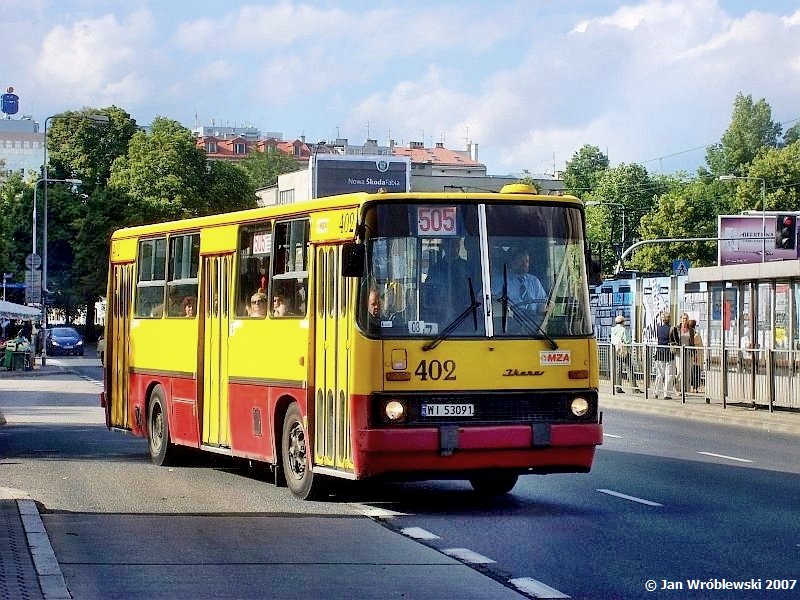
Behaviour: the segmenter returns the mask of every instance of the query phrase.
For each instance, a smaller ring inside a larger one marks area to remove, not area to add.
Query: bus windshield
[[[358,320],[360,327],[372,335],[384,338],[439,338],[529,337],[533,338],[582,337],[591,335],[582,215],[579,208],[565,204],[473,204],[379,204],[371,206],[365,214],[368,270],[361,284]]]

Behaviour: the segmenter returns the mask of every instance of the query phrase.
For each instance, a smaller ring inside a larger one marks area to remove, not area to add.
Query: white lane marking
[[[409,528],[404,528],[400,531],[405,535],[411,537],[415,539],[426,540],[441,539],[440,537],[424,529],[417,527],[407,527]]]
[[[448,555],[465,562],[473,564],[487,564],[496,563],[496,561],[487,557],[465,548],[449,548],[442,551]]]
[[[621,436],[607,433],[603,433],[603,437],[616,438],[620,439],[623,437]]]
[[[407,513],[392,511],[388,509],[357,503],[351,503],[350,505],[356,510],[368,517],[379,519],[386,519],[401,516],[407,516]]]
[[[566,599],[571,597],[537,580],[530,578],[516,578],[508,580],[512,585],[523,592],[537,598],[553,598]]]
[[[701,451],[699,451],[696,453],[708,456],[713,457],[740,462],[749,463],[754,462],[751,460],[735,457],[713,453]]]
[[[662,504],[644,499],[632,496],[606,489],[597,489],[598,492],[604,493],[609,495],[639,503],[650,506],[659,507],[663,506]]]

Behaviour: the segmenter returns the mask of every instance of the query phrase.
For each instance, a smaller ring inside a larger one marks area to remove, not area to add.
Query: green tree
[[[585,198],[594,188],[598,180],[609,167],[609,159],[598,147],[587,144],[580,148],[567,163],[564,175],[565,191],[580,198]]]
[[[750,167],[748,177],[764,179],[765,184],[765,193],[766,197],[765,208],[769,211],[797,211],[800,206],[800,139],[782,148],[771,148],[754,160]],[[761,210],[761,185],[759,181],[752,179],[738,182],[733,207],[738,212],[745,210]]]
[[[298,170],[298,166],[294,159],[289,155],[283,152],[275,150],[262,152],[258,151],[251,151],[247,156],[240,164],[248,176],[252,185],[253,189],[257,189],[274,185],[276,184],[279,175],[292,172]]]
[[[656,196],[669,186],[666,182],[651,177],[643,166],[635,163],[623,164],[599,172],[592,192],[587,198],[587,228],[589,239],[600,245],[603,263],[607,270],[611,270],[616,264],[619,254],[635,240],[639,238],[638,222],[641,216],[651,210]]]
[[[730,197],[724,194],[724,183],[713,180],[696,179],[687,183],[674,178],[669,189],[658,196],[652,210],[641,217],[639,228],[642,239],[657,239],[711,237],[717,237],[717,214],[726,214],[730,210],[725,200]],[[625,262],[630,266],[643,270],[670,271],[673,259],[688,259],[693,266],[708,266],[716,263],[717,247],[714,242],[670,242],[643,246],[636,250],[633,257]]]
[[[785,132],[783,140],[783,145],[786,146],[790,145],[799,140],[800,140],[800,123],[797,123],[794,125]]]
[[[208,166],[205,187],[206,202],[199,214],[215,214],[223,212],[253,208],[257,206],[255,192],[251,179],[243,168],[234,163],[223,161],[208,161]]]
[[[47,134],[48,139],[49,177],[56,178],[77,178],[83,180],[83,191],[91,190],[97,185],[104,186],[110,176],[112,164],[120,156],[127,154],[129,142],[138,129],[135,120],[121,108],[112,106],[107,108],[95,109],[84,108],[80,111],[69,111],[61,113],[52,119]],[[99,115],[107,117],[108,123],[103,123],[92,120]]]
[[[76,178],[83,182],[76,192],[59,184],[48,186],[48,287],[55,292],[55,306],[64,310],[68,319],[73,319],[80,308],[85,307],[87,324],[94,323],[94,302],[105,290],[105,285],[86,287],[80,283],[93,273],[106,274],[107,253],[95,256],[94,262],[89,266],[75,260],[80,251],[78,233],[85,226],[91,226],[93,220],[88,220],[87,208],[92,196],[105,187],[114,161],[127,153],[129,141],[138,129],[136,123],[127,112],[120,108],[113,106],[104,108],[89,108],[61,113],[50,120],[47,132],[48,162],[48,177],[53,179]],[[93,340],[94,329],[87,326],[86,339]],[[108,118],[106,122],[97,122],[98,114]]]
[[[125,225],[143,224],[194,216],[203,212],[206,165],[205,152],[197,147],[190,131],[175,121],[158,116],[154,121],[149,132],[139,130],[130,141],[127,155],[118,157],[112,166],[108,185],[114,192],[127,195],[130,203],[120,220]]]
[[[781,129],[780,124],[772,121],[771,108],[763,98],[754,103],[751,95],[744,96],[741,92],[735,98],[731,123],[722,137],[721,142],[708,148],[706,154],[706,161],[711,173],[717,176],[725,174],[747,175],[749,164],[764,150],[777,147]]]
[[[22,281],[25,272],[24,259],[32,250],[31,238],[32,232],[31,214],[32,204],[32,193],[25,195],[26,188],[19,173],[13,173],[0,183],[0,273],[12,273],[16,281]],[[27,214],[24,213],[27,206]]]

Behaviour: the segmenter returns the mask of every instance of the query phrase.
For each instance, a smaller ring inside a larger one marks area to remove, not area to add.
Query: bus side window
[[[275,224],[274,247],[273,253],[274,259],[274,271],[272,276],[270,300],[280,296],[288,309],[284,312],[274,312],[273,317],[294,316],[305,316],[307,308],[308,288],[308,255],[309,223],[308,219],[299,219],[293,221],[283,222]]]
[[[166,238],[158,238],[139,241],[138,258],[137,262],[138,268],[138,275],[135,305],[135,317],[161,317],[163,313],[165,297],[166,245]]]
[[[245,317],[250,316],[250,303],[252,295],[260,292],[266,295],[266,291],[270,268],[272,245],[272,229],[270,221],[242,226],[239,235],[239,241],[237,250],[238,260],[235,294],[235,306],[234,310],[237,317]]]

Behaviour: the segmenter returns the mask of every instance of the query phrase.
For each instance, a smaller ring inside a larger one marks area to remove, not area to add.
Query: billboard
[[[316,154],[312,158],[310,171],[312,198],[355,192],[367,192],[374,193],[382,189],[388,192],[406,192],[410,190],[410,158],[390,155],[340,155]]]
[[[718,220],[718,237],[722,238],[718,244],[718,266],[778,261],[785,260],[796,260],[798,256],[796,244],[791,248],[776,248],[775,239],[778,216],[774,214],[764,215],[719,215]]]

